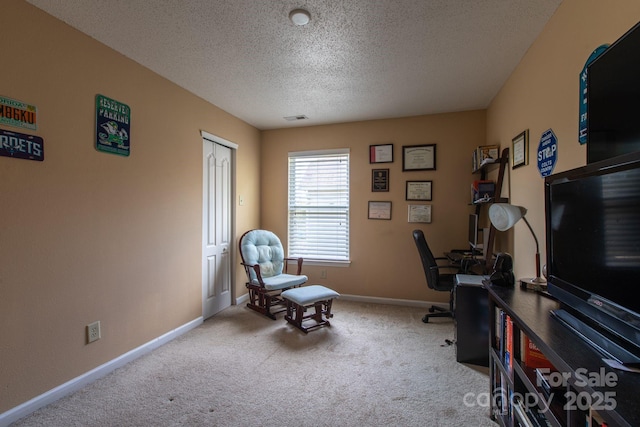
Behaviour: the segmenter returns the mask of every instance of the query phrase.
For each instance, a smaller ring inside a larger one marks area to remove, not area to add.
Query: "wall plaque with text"
[[[129,107],[125,104],[102,95],[96,95],[96,148],[100,151],[107,152],[124,156],[129,156],[130,152],[130,120],[131,112]]]

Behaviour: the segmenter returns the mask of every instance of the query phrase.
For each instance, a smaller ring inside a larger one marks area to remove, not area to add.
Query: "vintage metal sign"
[[[0,95],[0,124],[16,127],[29,129],[33,130],[37,130],[37,110],[36,106],[27,104],[23,102],[6,97]]]
[[[126,156],[130,155],[130,109],[127,105],[109,98],[102,95],[96,95],[96,148],[100,151]]]
[[[4,156],[23,159],[40,161],[44,161],[44,150],[43,139],[37,136],[8,131],[0,128],[0,156]]]
[[[542,134],[538,148],[537,155],[537,161],[538,169],[542,177],[545,177],[551,174],[557,162],[558,152],[558,140],[552,129],[549,129]]]

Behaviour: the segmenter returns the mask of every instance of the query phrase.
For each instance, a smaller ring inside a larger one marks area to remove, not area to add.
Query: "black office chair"
[[[453,304],[453,294],[455,278],[455,273],[441,273],[440,269],[451,269],[452,266],[438,265],[437,261],[444,260],[448,261],[446,257],[434,257],[429,248],[422,230],[414,230],[413,235],[422,263],[427,283],[429,288],[439,291],[445,291],[449,292],[449,310],[434,305],[429,308],[429,313],[422,318],[423,323],[428,323],[430,317],[454,317]]]

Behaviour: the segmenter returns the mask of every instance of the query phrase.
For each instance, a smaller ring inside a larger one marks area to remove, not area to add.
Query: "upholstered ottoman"
[[[285,318],[287,321],[306,333],[310,330],[326,325],[330,327],[329,318],[333,317],[331,310],[332,300],[340,295],[337,292],[321,285],[312,285],[289,289],[281,293],[281,297],[286,300],[286,313]],[[307,315],[304,314],[312,306],[315,311]],[[313,321],[312,325],[306,326],[310,321]]]

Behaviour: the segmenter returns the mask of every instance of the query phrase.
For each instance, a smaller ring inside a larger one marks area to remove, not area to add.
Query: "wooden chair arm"
[[[245,271],[247,275],[248,282],[251,283],[252,279],[251,280],[250,270],[248,269],[253,269],[256,275],[256,277],[259,283],[262,287],[264,287],[264,283],[261,275],[260,266],[257,264],[250,264],[242,263],[241,261],[241,265],[245,268]]]
[[[251,278],[250,269],[253,269],[260,286],[264,287],[264,282],[261,273],[259,264],[248,264],[241,262],[240,264],[244,267],[247,275],[248,282],[251,283],[252,279]],[[295,261],[297,265],[297,270],[296,275],[300,275],[302,270],[303,258],[284,258],[284,272],[287,273],[288,263],[290,261]]]
[[[303,258],[299,257],[297,258],[286,258],[284,259],[285,263],[284,269],[285,273],[287,273],[288,265],[289,261],[295,261],[297,264],[297,270],[296,275],[300,275],[302,270]]]

